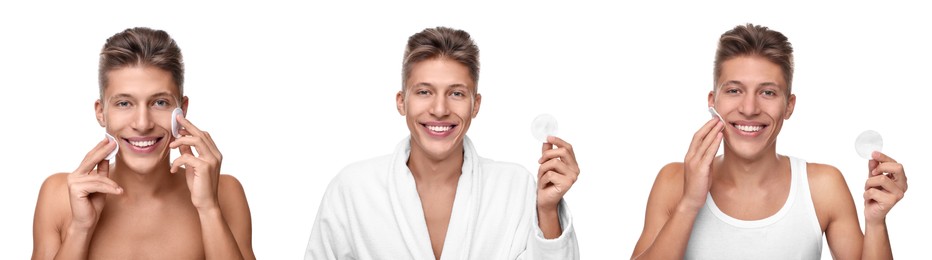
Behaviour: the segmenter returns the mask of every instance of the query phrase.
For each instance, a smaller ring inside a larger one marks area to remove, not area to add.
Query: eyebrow
[[[720,87],[722,87],[730,85],[736,85],[742,87],[746,86],[741,82],[735,80],[731,80],[731,81],[724,82]],[[779,87],[779,84],[778,84],[774,82],[766,82],[758,84],[758,87]]]
[[[426,82],[421,82],[416,84],[412,87],[435,87],[434,85]],[[454,88],[467,88],[468,90],[468,86],[465,84],[458,83],[450,85],[447,87]]]
[[[155,97],[167,96],[170,97],[174,98],[174,97],[171,93],[167,92],[160,92],[149,96],[150,98]],[[120,93],[110,97],[110,99],[123,98],[132,98],[134,97],[130,95],[125,93]]]

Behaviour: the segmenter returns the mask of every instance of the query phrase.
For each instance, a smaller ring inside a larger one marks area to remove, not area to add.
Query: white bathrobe
[[[351,164],[332,180],[321,202],[306,251],[305,259],[434,259],[433,253],[422,207],[413,176],[406,164],[410,153],[410,136],[398,145],[394,154]],[[468,136],[464,141],[464,161],[456,192],[450,221],[444,243],[441,259],[580,259],[571,217],[563,200],[557,208],[563,232],[557,239],[545,239],[538,225],[536,207],[536,184],[534,176],[518,164],[492,161],[478,156]]]

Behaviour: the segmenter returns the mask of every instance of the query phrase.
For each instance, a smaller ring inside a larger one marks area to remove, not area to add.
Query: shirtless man
[[[172,112],[177,106],[187,112],[188,98],[183,95],[183,64],[180,50],[173,39],[165,32],[146,28],[131,28],[108,38],[101,52],[99,69],[100,97],[94,104],[97,121],[116,139],[115,143],[105,138],[90,150],[74,172],[54,174],[46,179],[41,188],[34,217],[33,237],[34,241],[33,259],[254,259],[251,244],[251,224],[250,213],[242,186],[234,177],[220,174],[222,156],[210,135],[196,127],[181,115],[172,119]],[[180,139],[172,136],[171,120],[176,120],[183,126]],[[170,149],[179,149],[181,156],[173,161],[169,159]],[[114,164],[105,159],[119,145]]]
[[[466,31],[440,27],[426,29],[410,37],[404,55],[401,90],[396,95],[397,110],[406,120],[411,135],[401,141],[393,154],[348,165],[330,184],[322,200],[305,255],[306,259],[577,259],[579,254],[571,219],[562,198],[575,182],[579,171],[571,144],[552,136],[543,144],[539,170],[536,178],[520,165],[481,158],[466,134],[472,120],[479,112],[481,97],[477,92],[479,70],[478,49]]]
[[[709,120],[694,136],[683,163],[671,163],[661,169],[652,188],[646,211],[644,228],[631,258],[649,259],[819,259],[821,255],[822,235],[826,238],[835,259],[891,259],[892,255],[884,217],[903,196],[907,188],[906,176],[902,165],[883,153],[874,152],[868,166],[864,197],[865,233],[861,233],[854,201],[843,176],[836,168],[826,164],[808,163],[801,159],[776,153],[776,141],[783,122],[793,114],[796,99],[791,90],[793,67],[792,48],[785,35],[767,28],[748,24],[734,28],[721,36],[715,62],[713,90],[708,94],[708,105],[715,108],[722,117]],[[717,150],[724,139],[724,155],[716,157]]]

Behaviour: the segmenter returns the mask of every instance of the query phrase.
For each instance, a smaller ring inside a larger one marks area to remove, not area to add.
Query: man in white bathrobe
[[[393,154],[351,164],[332,180],[322,200],[306,251],[305,259],[579,259],[579,253],[570,215],[562,198],[576,181],[579,171],[571,145],[552,135],[543,146],[537,179],[519,164],[499,162],[479,157],[473,143],[465,136],[471,121],[478,113],[482,97],[477,92],[479,65],[477,48],[467,32],[441,27],[427,29],[410,37],[406,47],[403,65],[403,87],[396,96],[398,112],[405,117],[411,135],[399,143]]]

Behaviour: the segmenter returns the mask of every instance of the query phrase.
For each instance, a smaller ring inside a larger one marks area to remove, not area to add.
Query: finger
[[[690,146],[686,156],[686,158],[691,158],[696,155],[700,149],[702,141],[708,134],[717,124],[721,122],[720,120],[713,118],[708,121],[695,133],[690,144]]]
[[[565,162],[568,162],[569,152],[569,151],[564,148],[559,148],[557,149],[547,150],[543,152],[541,157],[538,162],[539,164],[552,159],[557,159],[557,158]]]
[[[177,172],[180,167],[185,166],[186,171],[189,167],[187,166],[197,167],[196,163],[201,162],[198,158],[193,155],[189,154],[183,154],[174,160],[171,167],[170,172],[174,174],[174,173],[178,173]]]
[[[879,164],[879,162],[875,160],[872,159],[868,161],[868,169],[869,169],[868,173],[868,177],[874,176],[873,171]]]
[[[193,136],[201,136],[202,131],[194,125],[184,117],[180,115],[179,114],[176,118],[181,125],[187,133]]]
[[[898,194],[903,193],[902,188],[885,176],[875,176],[868,179],[865,183],[865,190],[874,189],[880,189],[889,192],[893,194]]]
[[[709,165],[715,157],[720,146],[721,142],[723,138],[723,132],[717,132],[715,137],[713,138],[712,142],[706,149],[704,154],[702,158],[703,165]]]
[[[542,151],[541,149],[542,154],[547,151],[553,149],[553,144],[546,142],[542,144]]]
[[[575,165],[577,164],[573,147],[571,144],[560,138],[555,136],[548,136],[548,142],[555,145],[557,148],[566,149],[566,156],[562,157],[561,159],[571,165]]]
[[[96,144],[94,148],[88,152],[78,167],[73,173],[80,174],[89,174],[100,161],[106,158],[106,156],[116,148],[116,143],[111,143],[108,138],[105,137],[102,141]]]
[[[214,158],[217,158],[218,160],[222,160],[222,155],[219,151],[216,144],[212,138],[212,136],[206,131],[202,131],[206,140],[206,143],[208,147],[214,155]]]
[[[706,135],[703,139],[700,148],[694,156],[699,156],[704,160],[709,157],[710,152],[717,152],[719,145],[718,141],[722,139],[718,137],[722,135],[721,131],[720,131],[724,124],[719,121],[718,120],[714,127]],[[714,153],[710,156],[714,157]]]
[[[97,172],[96,170],[97,175],[100,175],[104,177],[109,178],[109,160],[101,160],[97,165]]]
[[[567,182],[566,178],[562,175],[558,173],[553,171],[549,171],[544,175],[543,179],[546,180],[546,183],[551,185],[558,193],[563,194],[567,191],[569,186],[566,184]],[[547,185],[545,185],[541,188],[546,188]]]
[[[571,169],[563,162],[555,159],[551,159],[542,164],[539,169],[539,178],[543,176],[540,175],[549,171],[552,171],[562,175],[575,175]]]
[[[898,163],[894,163],[881,163],[876,167],[872,170],[870,175],[873,176],[880,175],[885,173],[889,174],[891,178],[897,178],[901,177],[905,178],[905,173],[902,165]]]
[[[885,192],[881,190],[872,188],[864,192],[864,198],[865,202],[874,201],[880,204],[881,208],[885,210],[889,210],[898,201],[896,197],[892,194]]]
[[[879,151],[873,151],[871,154],[871,158],[881,163],[890,162],[896,162],[894,159]]]
[[[112,180],[104,178],[99,179],[95,179],[87,180],[77,183],[72,184],[72,189],[80,194],[85,196],[94,193],[121,194],[124,190]]]
[[[190,147],[194,147],[197,152],[198,157],[210,156],[212,159],[214,155],[207,146],[203,138],[195,136],[184,136],[180,138],[177,138],[172,142],[169,145],[170,148],[178,148],[182,146],[189,146],[188,151],[182,151],[179,149],[180,152],[190,152]]]

